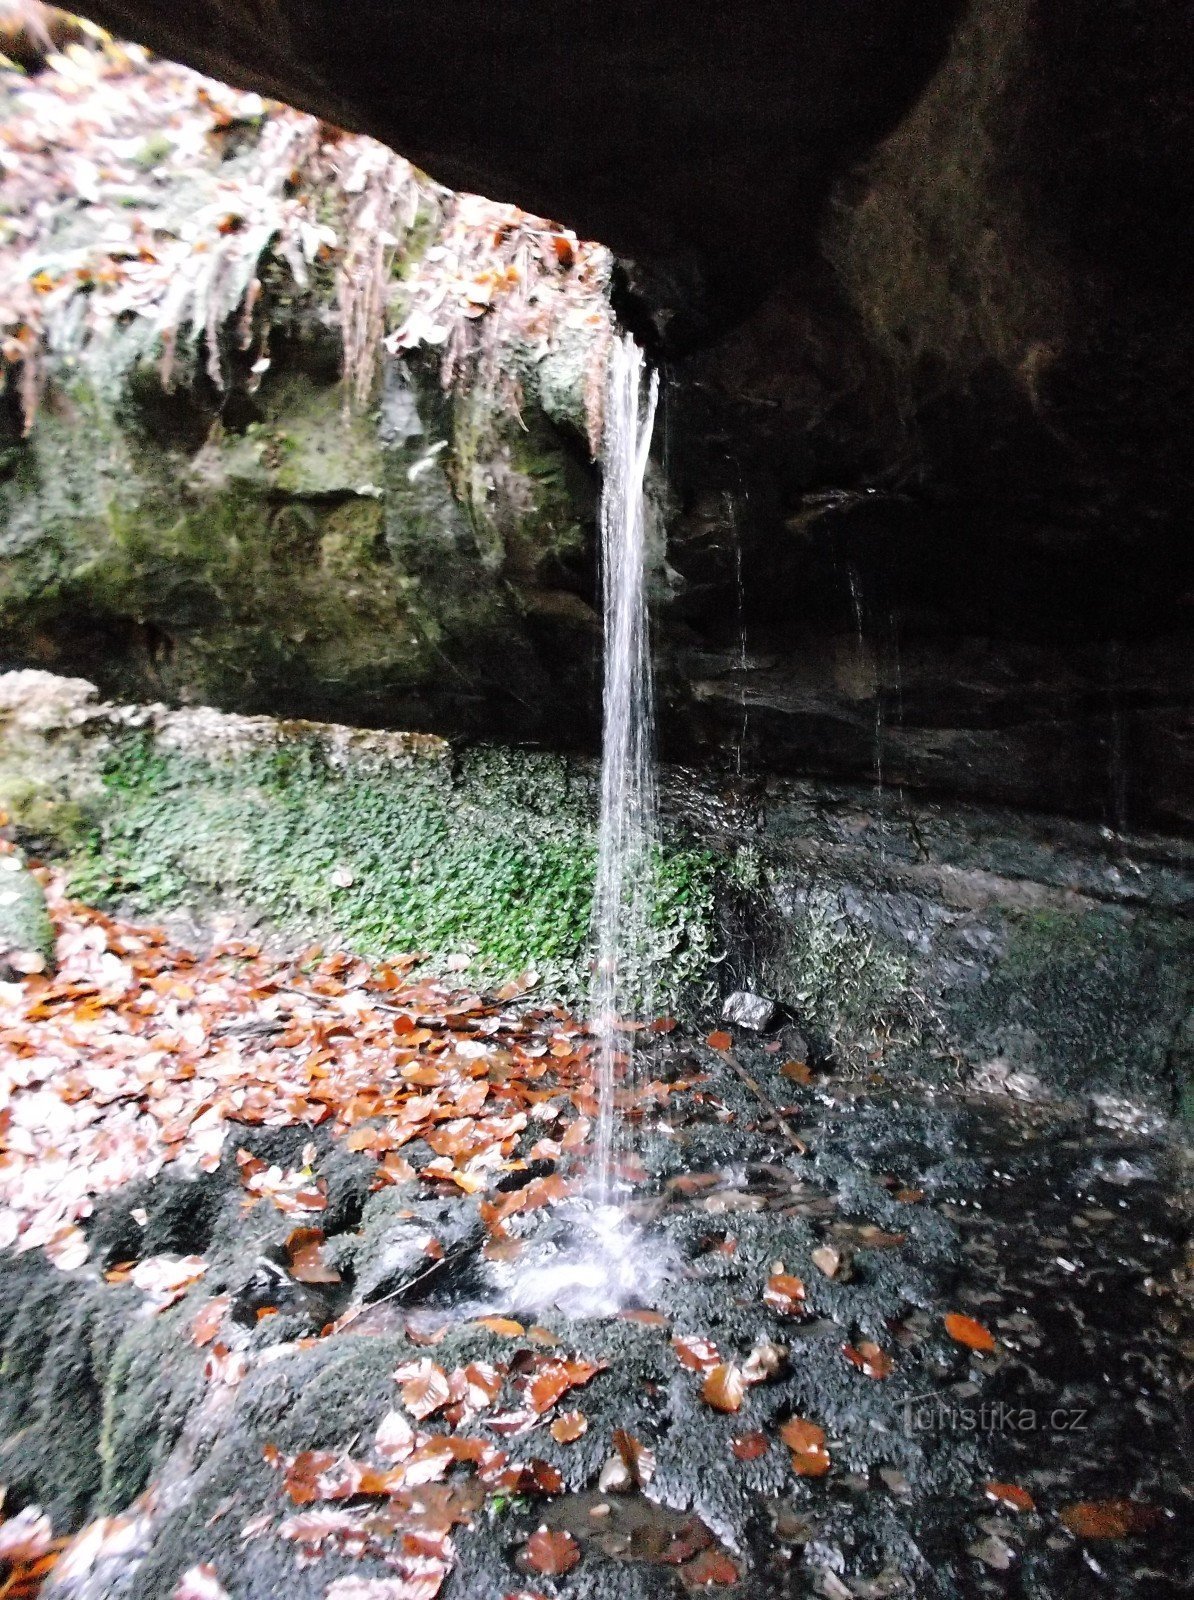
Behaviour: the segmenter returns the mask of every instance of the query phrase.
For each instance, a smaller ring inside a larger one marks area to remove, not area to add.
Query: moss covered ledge
[[[456,748],[434,737],[158,706],[122,707],[101,703],[92,685],[36,672],[0,674],[0,801],[33,844],[69,859],[73,892],[91,901],[156,914],[185,906],[239,910],[293,940],[333,941],[373,957],[420,951],[431,966],[452,965],[478,980],[498,980],[532,967],[549,993],[568,1000],[583,994],[595,855],[595,790],[589,765],[518,749]],[[669,981],[668,1004],[694,998],[706,979],[714,949],[712,858],[697,849],[675,847],[659,859],[657,944]]]

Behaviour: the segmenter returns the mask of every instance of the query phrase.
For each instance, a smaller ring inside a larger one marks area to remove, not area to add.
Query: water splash
[[[599,842],[593,928],[595,961],[590,1009],[597,1038],[598,1111],[595,1144],[595,1187],[599,1201],[609,1203],[616,1185],[616,1135],[615,1098],[620,1058],[633,1056],[633,1035],[622,1026],[637,1013],[649,1014],[651,1003],[651,935],[654,859],[658,836],[655,755],[654,695],[646,588],[646,514],[644,484],[658,395],[658,375],[647,376],[643,353],[628,335],[612,347],[606,396],[600,538],[605,654]]]

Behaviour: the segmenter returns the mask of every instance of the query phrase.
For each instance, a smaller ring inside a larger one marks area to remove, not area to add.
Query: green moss
[[[771,988],[845,1060],[858,1060],[905,1022],[919,999],[914,989],[914,968],[908,950],[851,914],[841,894],[828,888],[815,888],[803,895],[767,974]]]
[[[54,949],[54,935],[41,887],[15,855],[0,856],[0,966],[7,951],[39,953],[48,963],[52,958]]]
[[[153,912],[201,895],[251,907],[276,925],[301,936],[332,937],[374,957],[421,950],[432,963],[466,953],[475,977],[500,977],[533,966],[553,992],[576,998],[584,992],[595,851],[588,786],[562,761],[543,755],[485,748],[467,753],[456,763],[424,756],[398,766],[331,765],[324,747],[313,738],[270,750],[251,750],[216,759],[157,749],[143,736],[126,736],[107,765],[105,819],[75,860],[73,888],[86,897],[129,902]],[[663,1003],[675,1004],[704,979],[712,951],[713,874],[710,857],[679,849],[660,856],[654,949],[668,978]]]

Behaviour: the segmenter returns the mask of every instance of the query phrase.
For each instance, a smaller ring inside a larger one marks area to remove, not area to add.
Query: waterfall
[[[620,1057],[633,1058],[633,1033],[623,1026],[636,1015],[649,1015],[652,1000],[651,941],[654,859],[658,835],[655,766],[654,694],[646,588],[644,483],[658,394],[658,374],[647,375],[642,351],[628,334],[612,346],[607,384],[600,525],[600,566],[604,621],[603,739],[597,876],[593,920],[595,959],[590,1012],[597,1039],[598,1111],[595,1144],[595,1182],[599,1201],[610,1201],[616,1178],[615,1094]]]

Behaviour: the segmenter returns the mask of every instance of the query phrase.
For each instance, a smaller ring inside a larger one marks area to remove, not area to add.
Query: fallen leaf
[[[623,1429],[615,1429],[612,1436],[612,1444],[626,1466],[635,1487],[642,1489],[649,1483],[654,1475],[656,1464],[655,1451],[645,1445],[634,1435]]]
[[[806,1062],[790,1060],[783,1063],[779,1069],[782,1075],[791,1081],[804,1085],[810,1084],[813,1079],[813,1072]]]
[[[706,1376],[701,1393],[705,1402],[719,1411],[730,1413],[737,1412],[741,1407],[746,1384],[741,1370],[735,1363],[722,1363],[713,1367]]]
[[[575,1538],[566,1531],[552,1530],[543,1525],[529,1539],[523,1549],[523,1558],[527,1566],[541,1575],[552,1576],[564,1574],[576,1566],[581,1558],[581,1549]]]
[[[754,1346],[745,1361],[742,1368],[744,1382],[749,1386],[767,1381],[778,1373],[785,1364],[787,1357],[786,1347],[765,1339]]]
[[[1077,1537],[1084,1540],[1114,1540],[1145,1532],[1156,1526],[1162,1520],[1163,1514],[1159,1508],[1129,1499],[1106,1499],[1108,1500],[1077,1502],[1063,1507],[1059,1513],[1060,1522]]]
[[[698,1372],[706,1372],[720,1364],[721,1357],[715,1345],[708,1339],[690,1336],[677,1336],[672,1339],[672,1346],[681,1364],[690,1370]]]
[[[172,1600],[228,1600],[227,1592],[217,1578],[214,1566],[209,1563],[203,1563],[192,1567],[185,1572],[173,1592]]]
[[[857,1346],[847,1343],[842,1348],[846,1359],[861,1370],[867,1376],[873,1379],[886,1379],[894,1369],[894,1361],[873,1341],[863,1340]]]
[[[521,1337],[526,1331],[522,1324],[513,1319],[497,1316],[486,1316],[476,1319],[477,1324],[498,1336],[505,1337]]]
[[[306,1284],[335,1284],[342,1282],[340,1272],[323,1261],[324,1234],[320,1229],[308,1227],[298,1227],[291,1232],[286,1241],[285,1247],[291,1276],[297,1281]]]
[[[791,1462],[793,1469],[798,1475],[814,1477],[821,1476],[830,1470],[831,1460],[825,1444],[825,1432],[819,1425],[798,1417],[790,1417],[779,1430],[781,1439],[791,1452]]]
[[[0,1561],[16,1566],[37,1561],[51,1550],[53,1543],[52,1520],[39,1506],[31,1505],[9,1520],[0,1523]]]
[[[739,1573],[735,1565],[724,1552],[711,1548],[702,1551],[682,1567],[681,1571],[686,1587],[691,1588],[732,1585],[738,1583]]]
[[[800,1316],[804,1314],[805,1287],[801,1279],[793,1275],[782,1273],[773,1273],[769,1278],[763,1292],[763,1301],[783,1315]]]
[[[400,1386],[403,1406],[417,1419],[422,1420],[447,1404],[450,1398],[450,1388],[447,1376],[429,1357],[406,1363],[394,1371],[394,1379]]]
[[[561,1414],[551,1423],[549,1431],[557,1443],[571,1443],[578,1439],[588,1430],[588,1419],[581,1411],[572,1411]]]
[[[952,1339],[976,1351],[985,1352],[994,1352],[997,1347],[995,1338],[986,1327],[975,1319],[963,1314],[951,1312],[945,1315],[944,1322],[946,1330]]]
[[[1021,1487],[1008,1483],[989,1481],[984,1484],[984,1492],[987,1497],[1018,1512],[1028,1512],[1035,1510],[1035,1502],[1031,1494]]]
[[[720,1051],[724,1051],[731,1048],[733,1041],[730,1033],[723,1030],[718,1030],[708,1034],[706,1042],[710,1048]]]
[[[735,1436],[731,1441],[731,1450],[737,1460],[746,1461],[757,1459],[767,1452],[770,1447],[770,1442],[766,1434],[757,1431]]]
[[[191,1339],[196,1346],[202,1347],[209,1344],[216,1334],[231,1300],[230,1294],[222,1294],[207,1301],[199,1310],[192,1322]]]

